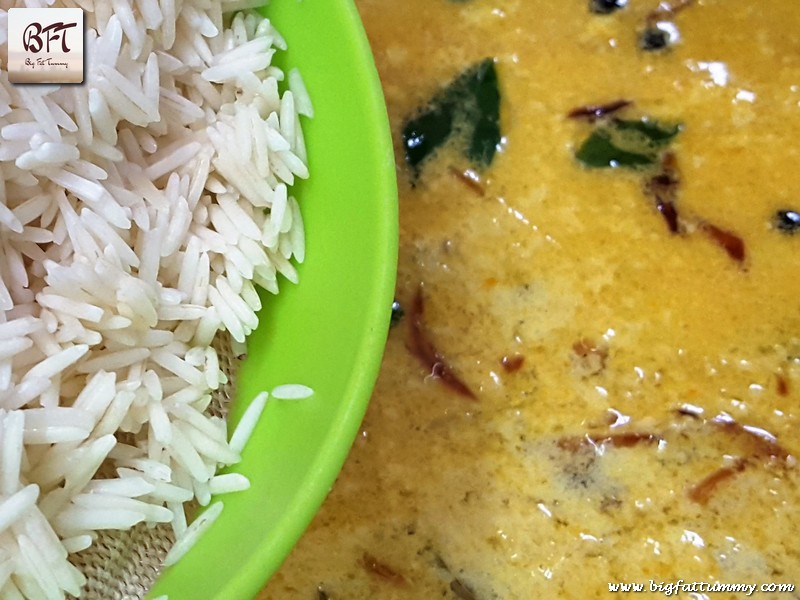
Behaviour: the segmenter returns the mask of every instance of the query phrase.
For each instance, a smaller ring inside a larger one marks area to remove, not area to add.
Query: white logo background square
[[[8,12],[8,73],[10,83],[79,83],[83,81],[84,71],[84,21],[82,8],[11,8]]]

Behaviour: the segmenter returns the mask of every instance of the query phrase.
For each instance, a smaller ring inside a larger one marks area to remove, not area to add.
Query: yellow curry
[[[800,4],[786,0],[670,0],[569,0],[358,0],[381,76],[396,144],[401,221],[397,322],[390,332],[381,375],[361,433],[333,491],[301,543],[259,598],[281,600],[606,598],[616,584],[642,584],[645,596],[746,598],[748,589],[713,585],[753,584],[755,597],[800,599],[800,482],[795,457],[800,450],[800,172]]]

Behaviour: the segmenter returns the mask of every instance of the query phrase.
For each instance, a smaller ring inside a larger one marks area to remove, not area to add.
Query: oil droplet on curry
[[[395,143],[400,194],[401,246],[396,308],[377,389],[346,467],[310,530],[259,598],[452,598],[466,600],[606,597],[614,582],[794,583],[800,587],[800,488],[795,458],[800,448],[800,172],[797,168],[800,132],[800,11],[794,2],[729,0],[603,2],[496,0],[358,0],[385,92]],[[798,591],[774,597],[798,598]]]

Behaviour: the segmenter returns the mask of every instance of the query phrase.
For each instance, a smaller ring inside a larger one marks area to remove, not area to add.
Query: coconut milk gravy
[[[591,13],[585,0],[542,2],[515,0],[358,0],[375,54],[395,137],[400,195],[401,247],[397,296],[406,314],[390,332],[381,374],[360,435],[338,482],[304,538],[259,599],[459,598],[463,599],[604,598],[613,582],[800,583],[800,487],[794,458],[800,450],[800,236],[779,230],[775,212],[800,209],[797,141],[800,136],[800,9],[786,0],[701,0],[656,16],[673,24],[681,38],[666,51],[639,50],[639,36],[657,2],[634,0],[608,16]],[[466,67],[494,57],[501,96],[501,148],[488,168],[476,168],[451,144],[426,162],[416,183],[403,159],[402,132],[405,121]],[[625,99],[633,103],[618,114],[682,124],[670,147],[678,183],[671,190],[681,221],[681,232],[671,233],[663,211],[645,191],[649,176],[638,170],[585,168],[574,155],[597,123],[566,117],[573,108]],[[411,350],[420,334],[442,362],[433,369]],[[710,226],[739,240],[744,254],[737,259]],[[441,380],[442,365],[474,395],[472,399]],[[775,598],[800,598],[799,590]]]

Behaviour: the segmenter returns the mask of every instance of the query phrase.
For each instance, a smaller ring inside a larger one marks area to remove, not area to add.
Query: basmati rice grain
[[[237,246],[230,246],[226,253],[226,262],[232,263],[239,274],[244,278],[248,280],[252,280],[253,274],[254,266]]]
[[[103,97],[109,109],[112,109],[130,123],[142,127],[147,127],[151,120],[150,117],[141,106],[129,97],[114,84],[120,82],[115,77],[115,83],[109,81],[108,76],[114,72],[104,65],[100,65],[101,69],[106,68],[105,72],[101,71],[102,74],[96,77],[95,82]]]
[[[203,507],[208,506],[211,500],[211,493],[206,482],[194,480],[192,486],[195,498],[199,505]]]
[[[240,455],[232,451],[224,440],[222,442],[206,437],[202,432],[195,428],[186,424],[184,421],[177,421],[174,425],[194,448],[199,455],[204,456],[215,463],[227,465],[238,463],[241,459]]]
[[[205,348],[194,347],[186,350],[184,358],[186,362],[194,367],[198,367],[204,364],[205,360]],[[176,345],[176,350],[181,351],[186,346]]]
[[[104,330],[112,331],[125,329],[130,327],[133,323],[131,319],[118,315],[114,315],[104,319],[98,324],[98,328]]]
[[[272,55],[268,52],[247,55],[228,62],[205,69],[201,74],[203,78],[214,83],[224,83],[237,78],[238,75],[243,72],[256,72],[264,69],[269,65]]]
[[[139,476],[132,476],[115,479],[92,480],[84,489],[88,493],[94,493],[109,494],[133,498],[150,494],[155,491],[156,486]]]
[[[32,346],[33,344],[32,340],[26,337],[14,337],[16,338],[6,339],[2,341],[2,346],[0,346],[0,360],[11,358]]]
[[[205,390],[200,387],[187,387],[184,385],[176,392],[165,397],[163,402],[168,409],[173,410],[175,406],[183,404],[190,404],[196,402],[205,394]],[[164,380],[162,379],[162,384],[166,393],[166,388]]]
[[[286,184],[280,184],[276,187],[270,212],[269,220],[265,222],[265,228],[269,222],[269,229],[262,230],[262,242],[269,247],[274,247],[275,241],[283,223],[288,203],[288,196]]]
[[[227,302],[216,288],[212,286],[208,290],[209,299],[226,328],[235,341],[243,343],[245,339],[245,333],[241,322]]]
[[[288,71],[288,82],[289,88],[292,92],[295,102],[296,110],[297,114],[311,117],[315,116],[312,104],[304,82],[298,69],[293,68]]]
[[[179,306],[163,306],[158,309],[158,319],[162,321],[189,321],[199,319],[203,317],[208,309],[203,306],[195,305],[183,305]]]
[[[90,442],[87,441],[83,447],[85,451],[82,457],[79,465],[75,465],[74,470],[66,474],[64,490],[80,489],[88,483],[99,467],[106,458],[117,443],[115,436],[110,434],[97,438]]]
[[[25,413],[21,411],[0,411],[0,455],[0,493],[5,496],[11,495],[20,488],[20,470],[22,462]]]
[[[145,520],[145,514],[138,511],[119,509],[100,509],[96,508],[88,509],[70,505],[56,516],[54,520],[54,529],[63,537],[69,537],[81,534],[86,531],[106,529],[125,530]]]
[[[186,363],[186,361],[171,353],[164,349],[159,348],[152,352],[151,357],[155,363],[180,377],[190,384],[198,386],[202,385],[204,378],[203,374],[198,370]]]
[[[260,122],[256,127],[259,131],[263,131],[268,147],[272,152],[287,151],[292,149],[291,143],[282,136],[279,131],[274,128],[275,127],[268,122]]]
[[[172,432],[172,442],[168,450],[173,459],[195,479],[199,481],[205,481],[209,479],[204,462],[190,441],[184,435],[180,428],[174,424]]]
[[[159,488],[159,483],[169,483],[172,479],[173,473],[169,465],[146,459],[140,459],[132,458],[130,459],[118,459],[114,462],[118,467],[118,473],[123,474],[123,467],[128,467],[144,475],[156,485],[156,494]]]
[[[0,277],[0,308],[4,310],[11,310],[14,305],[13,299],[12,299],[7,287]]]
[[[80,441],[87,438],[94,424],[94,420],[88,412],[72,407],[56,407],[50,408],[30,408],[25,411],[24,442],[28,444],[52,443],[74,441]]]
[[[237,225],[234,224],[221,206],[214,205],[209,208],[209,217],[216,230],[225,240],[229,244],[234,245],[238,243],[241,232]]]
[[[256,271],[254,274],[253,282],[261,287],[268,292],[273,294],[277,294],[279,290],[275,277],[275,272],[273,267],[270,274],[269,270],[265,276],[263,272]]]
[[[304,226],[302,221],[302,217],[299,205],[293,196],[288,199],[291,210],[294,226],[289,232],[289,238],[291,242],[292,253],[297,262],[303,264],[305,257],[305,243]]]
[[[251,281],[244,281],[241,290],[239,292],[242,298],[253,311],[256,312],[260,310],[262,306],[260,298]]]
[[[60,589],[74,596],[79,595],[81,587],[86,583],[86,578],[79,570],[66,560],[68,553],[42,514],[34,509],[24,523],[28,538],[32,541],[34,546],[39,552],[43,560],[41,564],[51,571]]]
[[[96,130],[108,144],[114,145],[117,141],[117,132],[115,123],[107,103],[99,89],[91,88],[88,94],[88,111]]]
[[[287,234],[281,234],[279,238],[278,251],[284,258],[288,260],[292,257],[292,249],[291,242]]]
[[[294,184],[294,175],[282,159],[281,153],[270,153],[270,167],[275,177],[290,186]]]
[[[137,499],[111,494],[94,492],[87,494],[78,494],[71,499],[74,506],[90,509],[118,509],[123,510],[138,511],[145,515],[145,519],[150,522],[159,523],[167,523],[171,521],[173,517],[172,511],[165,507],[147,503]]]
[[[47,293],[41,293],[37,295],[36,299],[39,304],[52,310],[70,315],[76,318],[96,323],[102,319],[104,312],[102,308],[92,305],[87,302],[76,301],[59,295]]]
[[[243,491],[250,488],[250,482],[248,478],[238,473],[228,473],[213,477],[208,483],[209,491],[214,495]]]
[[[149,496],[161,502],[166,502],[168,507],[175,513],[183,513],[185,522],[185,513],[181,510],[177,510],[169,504],[182,504],[193,499],[193,495],[191,491],[181,487],[163,481],[153,480],[152,482],[155,487],[154,491]]]
[[[73,404],[74,408],[82,410],[91,415],[96,424],[97,420],[102,416],[114,398],[115,390],[116,375],[112,372],[108,372],[99,370],[90,377],[83,388],[78,395]]]
[[[239,241],[239,249],[242,253],[253,269],[268,263],[268,259],[266,253],[259,243],[247,237],[242,237]],[[260,232],[258,238],[260,241]]]
[[[174,517],[171,523],[172,530],[176,538],[178,538],[183,535],[187,528],[187,522],[184,510],[183,509],[182,502],[177,501],[169,502],[169,500],[166,504],[173,512]],[[188,492],[190,498],[193,497],[193,492]]]
[[[169,257],[179,250],[184,243],[185,238],[192,221],[192,216],[187,200],[181,196],[173,204],[173,212],[168,227],[164,246],[161,252],[161,257]]]
[[[304,179],[308,177],[309,175],[308,169],[301,159],[296,156],[292,151],[288,150],[284,151],[280,151],[276,153],[282,162],[294,176]]]
[[[0,561],[0,597],[6,598],[2,591],[6,583],[9,579],[15,568],[14,560],[9,559],[4,560]]]
[[[278,253],[268,248],[267,253],[270,260],[277,270],[280,273],[288,280],[293,283],[297,283],[299,278],[297,271],[293,264],[279,252]]]
[[[182,421],[190,425],[202,433],[210,439],[217,442],[226,443],[226,434],[219,431],[213,421],[201,413],[188,406],[182,404],[178,404],[171,408],[171,412]]]
[[[168,446],[172,440],[172,426],[162,403],[157,401],[148,403],[148,408],[149,422],[154,439],[165,446]]]
[[[222,254],[226,251],[227,245],[224,237],[217,232],[204,226],[200,227],[193,225],[190,230],[192,234],[198,237],[203,243],[201,249],[207,252],[213,252]],[[200,272],[202,276],[202,269]],[[203,224],[207,225],[208,223]]]
[[[30,377],[26,376],[21,382],[16,385],[13,397],[5,401],[5,405],[7,409],[13,410],[21,408],[40,395],[49,387],[51,383],[49,379],[41,377]],[[18,360],[22,355],[17,355]]]
[[[116,371],[147,359],[151,351],[147,348],[131,348],[124,350],[101,354],[80,364],[77,369],[80,373],[91,373],[99,371]]]
[[[30,509],[34,506],[39,496],[39,487],[35,484],[30,484],[8,497],[0,503],[0,533],[6,530]]]
[[[41,597],[49,600],[60,600],[63,596],[58,584],[51,570],[47,568],[39,552],[28,538],[24,535],[19,535],[17,538],[21,566],[26,570],[29,575],[33,577],[44,595]]]
[[[234,263],[230,259],[226,257],[223,263],[223,273],[225,277],[227,277],[230,287],[234,290],[235,293],[239,293],[243,285],[245,280],[243,275]],[[252,277],[252,271],[250,276]]]
[[[218,356],[216,350],[211,347],[207,347],[205,353],[205,371],[206,383],[210,389],[215,390],[219,388],[221,382]]]
[[[4,587],[0,591],[0,596],[5,600],[25,600],[22,594],[16,586],[14,581],[8,581]]]
[[[242,298],[233,290],[226,277],[222,276],[216,278],[215,286],[226,302],[232,309],[236,317],[244,325],[254,330],[258,324],[258,318],[252,310]],[[210,294],[214,288],[209,289]]]
[[[92,544],[93,540],[91,535],[86,534],[65,538],[61,540],[62,546],[66,549],[69,554],[73,554],[89,548]]]
[[[222,501],[217,501],[212,504],[192,522],[180,538],[177,539],[175,544],[165,558],[164,565],[169,566],[178,561],[197,541],[204,532],[209,528],[222,512],[224,505]]]
[[[12,378],[12,362],[9,358],[4,360],[0,360],[0,396],[4,395],[3,393],[10,389]]]
[[[95,212],[87,208],[81,209],[80,219],[93,234],[102,242],[106,245],[111,244],[119,255],[126,267],[139,267],[140,262],[139,258],[136,254],[117,232],[105,221],[98,216]]]
[[[225,194],[218,197],[219,206],[228,218],[231,223],[235,223],[238,230],[242,235],[254,240],[259,240],[261,236],[261,232],[253,220],[252,216],[247,214],[234,197],[228,194]]]
[[[264,409],[269,396],[268,392],[261,392],[251,401],[231,436],[229,443],[231,450],[237,453],[241,453],[250,438],[259,419]]]
[[[313,395],[313,390],[307,386],[299,384],[286,384],[275,387],[270,394],[277,399],[288,400],[306,399]]]
[[[194,321],[183,321],[178,324],[173,333],[173,339],[185,343],[189,344],[194,336],[197,329],[198,322]]]
[[[198,142],[192,142],[187,144],[182,140],[180,145],[176,147],[172,146],[165,149],[164,151],[154,155],[155,161],[150,164],[145,171],[145,175],[151,180],[155,180],[172,171],[185,163],[199,151],[201,147]],[[160,154],[164,155],[162,158]]]
[[[93,432],[95,436],[101,436],[110,434],[116,431],[130,408],[135,396],[133,392],[125,391],[119,391],[112,401],[108,409],[100,421],[96,426]]]

